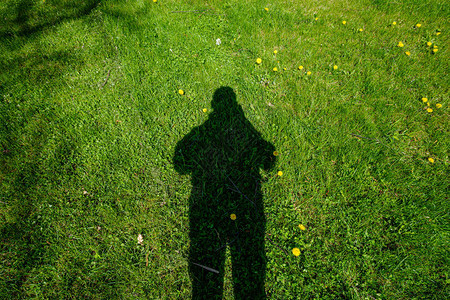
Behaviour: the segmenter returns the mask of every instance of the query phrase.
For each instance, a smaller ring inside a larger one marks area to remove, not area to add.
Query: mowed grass
[[[188,269],[190,176],[177,174],[172,163],[175,146],[192,128],[208,120],[214,91],[224,85],[233,88],[248,120],[279,153],[274,171],[262,172],[266,227],[266,293],[268,299],[444,299],[449,297],[449,188],[448,173],[449,4],[445,1],[324,1],[156,1],[58,1],[10,0],[0,3],[0,160],[0,299],[34,298],[139,299],[188,299],[192,293]],[[226,266],[224,298],[234,297],[229,257]],[[301,251],[299,256],[292,254],[295,247]]]

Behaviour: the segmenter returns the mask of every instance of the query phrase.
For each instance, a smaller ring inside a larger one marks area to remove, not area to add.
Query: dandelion
[[[300,70],[302,70],[304,68],[301,64],[298,68]]]
[[[207,109],[205,108],[204,107],[202,111],[205,113],[207,112]]]
[[[262,63],[262,59],[261,58],[257,58],[256,61],[257,64],[261,64]]]
[[[308,76],[312,74],[309,70],[306,74],[308,75]]]
[[[278,171],[277,174],[278,176],[282,176],[283,174],[283,172],[282,171]]]
[[[300,230],[305,231],[306,229],[306,227],[302,224],[299,225]]]
[[[359,32],[363,32],[363,29],[361,28],[360,27]]]
[[[416,23],[416,27],[419,28],[422,26],[419,22],[417,25]]]
[[[408,56],[410,56],[411,53],[408,51],[407,51],[404,53]]]
[[[181,89],[179,89],[178,92],[180,95],[184,95],[184,91]]]
[[[429,102],[425,103],[428,105],[426,106],[430,106],[430,103]]]
[[[428,98],[424,97],[422,99],[423,103],[428,102]]]
[[[341,22],[343,23],[341,24],[346,25],[347,22],[345,20]]]
[[[436,34],[437,36],[441,34],[441,32],[436,32]]]
[[[280,154],[276,151],[274,151],[273,154],[274,156],[278,156]]]
[[[140,233],[137,238],[137,243],[141,245],[143,245],[143,237]]]
[[[279,71],[278,70],[277,67],[274,67],[273,70],[275,72]]]
[[[338,68],[337,64],[336,66],[335,64],[333,67],[334,70],[337,70]]]
[[[433,44],[431,42],[427,42],[427,46],[431,46]]]
[[[436,105],[437,108],[441,108],[442,106],[442,104],[438,103]]]
[[[265,11],[269,11],[269,8],[265,7],[264,9]]]
[[[434,49],[433,50],[434,53],[438,52],[438,49],[436,48]]]
[[[431,113],[432,111],[433,113],[433,109],[429,108],[428,107],[427,112]]]
[[[298,248],[294,248],[293,247],[292,252],[294,256],[299,256],[300,254],[300,249]]]
[[[319,18],[317,17],[315,18],[316,22]]]
[[[276,54],[279,52],[276,50],[274,50],[273,53]]]
[[[397,22],[395,20],[392,24],[393,26],[397,25]]]
[[[284,67],[283,70],[286,71],[287,69],[288,68]]]
[[[430,157],[429,159],[428,157],[428,160],[430,163],[434,163],[434,159]]]
[[[236,215],[235,214],[231,214],[230,217],[230,219],[234,221],[235,219],[236,221]]]
[[[153,0],[154,3],[158,2],[156,1],[158,0]]]
[[[404,44],[400,41],[397,46],[400,47],[404,47]]]

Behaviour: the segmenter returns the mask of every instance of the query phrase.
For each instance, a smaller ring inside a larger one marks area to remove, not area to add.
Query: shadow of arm
[[[195,130],[193,130],[188,134],[181,140],[177,144],[175,148],[173,159],[173,164],[176,171],[182,175],[188,174],[192,172],[194,168],[195,164],[195,150],[196,152]]]
[[[262,160],[262,167],[265,171],[269,171],[273,169],[276,163],[276,156],[272,153],[274,153],[275,149],[274,145],[264,140],[262,142],[261,148],[262,155],[263,153]]]

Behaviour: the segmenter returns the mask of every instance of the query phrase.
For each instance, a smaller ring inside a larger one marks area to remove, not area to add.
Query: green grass
[[[173,163],[176,146],[189,132],[209,119],[214,92],[222,86],[232,87],[249,123],[280,153],[273,170],[261,172],[265,219],[265,291],[268,299],[449,299],[449,207],[448,203],[449,95],[448,2],[439,0],[375,1],[364,0],[250,1],[129,1],[5,0],[0,7],[0,298],[175,299],[191,298],[191,280],[189,274],[191,176],[178,174]],[[224,268],[224,298],[233,298],[232,264],[228,248]],[[433,112],[427,112],[421,98],[427,97]],[[240,211],[235,211],[237,231],[244,231],[239,227]],[[217,232],[203,228],[207,240]],[[292,248],[302,249],[299,257],[292,254]],[[136,243],[139,233],[144,237],[143,245]],[[247,258],[258,253],[244,253]]]

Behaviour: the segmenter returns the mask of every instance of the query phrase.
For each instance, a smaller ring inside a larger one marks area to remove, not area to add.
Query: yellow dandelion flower
[[[202,111],[205,113],[207,112],[207,109],[205,108],[204,107]]]
[[[428,157],[428,160],[430,163],[434,163],[434,159],[430,157],[429,159]]]
[[[400,47],[404,47],[404,44],[400,41],[397,46]]]
[[[269,11],[269,8],[265,7],[264,9],[265,11]]]
[[[231,214],[230,217],[230,219],[234,221],[235,219],[236,221],[236,215],[235,214]]]
[[[306,229],[306,227],[302,224],[299,225],[300,230],[305,231]]]
[[[154,3],[158,2],[156,1],[158,0],[153,0]]]
[[[334,70],[337,70],[338,68],[337,64],[336,66],[335,64],[333,67]]]
[[[282,171],[278,171],[277,174],[278,176],[282,176],[283,174],[283,172]]]
[[[442,104],[438,103],[436,105],[437,108],[441,108],[442,106]]]
[[[300,70],[302,70],[304,68],[301,64],[298,68]]]
[[[181,89],[179,89],[178,92],[180,95],[184,95],[184,91]]]
[[[427,46],[431,46],[433,44],[431,42],[427,42]]]
[[[433,48],[437,49],[439,47],[436,45],[434,45]]]
[[[434,53],[438,52],[438,49],[436,48],[434,49],[433,50]]]
[[[294,248],[293,247],[292,252],[294,256],[299,256],[300,254],[300,249],[298,248]]]
[[[306,74],[308,75],[308,76],[312,74],[309,70]]]
[[[346,25],[347,22],[345,20],[341,22],[343,23],[341,24]]]
[[[287,68],[286,67],[283,68],[286,72]]]
[[[316,22],[319,18],[317,17],[315,18]]]
[[[274,67],[273,70],[275,72],[279,71],[278,70],[277,67]]]
[[[428,98],[424,97],[422,99],[423,103],[428,102]]]
[[[422,26],[419,22],[417,25],[416,23],[416,27],[419,28]]]
[[[410,56],[411,53],[408,51],[407,51],[404,53],[408,56]]]
[[[276,50],[274,50],[273,53],[276,54],[279,52]]]
[[[430,106],[430,103],[429,102],[425,103],[429,106]]]
[[[276,151],[274,151],[273,154],[274,156],[278,156],[280,154]]]
[[[436,35],[440,35],[441,33],[442,32],[437,32]]]
[[[396,24],[397,26],[397,22],[395,21],[391,24],[395,26]]]
[[[262,59],[261,58],[257,58],[256,61],[257,64],[261,64],[262,63]]]
[[[428,107],[427,112],[431,113],[432,111],[433,113],[433,109],[429,108]]]
[[[363,32],[363,29],[361,28],[360,27],[359,32]]]

